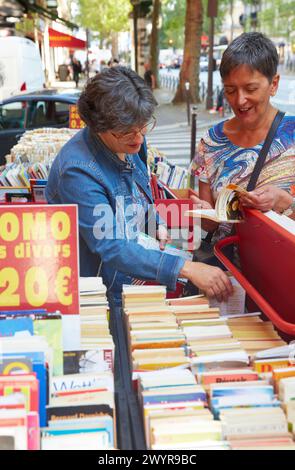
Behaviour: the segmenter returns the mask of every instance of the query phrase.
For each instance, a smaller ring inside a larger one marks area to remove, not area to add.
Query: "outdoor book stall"
[[[247,312],[243,315],[228,315],[222,317],[200,297],[177,299],[164,302],[159,298],[154,305],[149,299],[152,294],[138,288],[136,301],[132,301],[132,288],[125,287],[123,294],[124,321],[128,347],[124,349],[125,359],[129,364],[133,386],[130,390],[129,401],[134,449],[142,449],[143,443],[150,449],[257,449],[261,448],[288,449],[295,448],[291,432],[294,415],[293,391],[295,376],[293,343],[288,344],[295,336],[294,308],[295,302],[293,283],[294,276],[295,222],[288,218],[274,213],[265,214],[252,210],[245,210],[245,221],[237,225],[237,235],[220,241],[215,248],[216,254],[247,292]],[[241,262],[239,269],[230,262],[222,252],[222,248],[233,242],[238,246]],[[213,414],[214,420],[211,425],[207,423],[209,409]],[[191,351],[182,357],[181,349]],[[188,373],[192,370],[197,381]],[[237,421],[231,423],[235,413]],[[189,356],[190,367],[186,364]],[[174,316],[177,320],[173,328]],[[135,410],[134,401],[139,406]]]
[[[126,450],[255,449],[259,448],[294,449],[295,411],[295,378],[294,351],[291,341],[295,336],[294,310],[295,306],[294,287],[295,221],[274,213],[263,214],[252,210],[245,210],[245,221],[236,224],[236,235],[218,242],[215,247],[216,254],[234,277],[236,302],[230,311],[201,295],[183,297],[182,283],[174,294],[157,285],[135,285],[123,287],[123,308],[110,308],[106,296],[106,288],[100,278],[79,279],[77,209],[74,205],[48,206],[44,200],[44,190],[49,167],[37,161],[27,166],[11,164],[2,178],[11,185],[3,189],[0,207],[0,255],[3,266],[0,270],[0,423],[14,410],[13,426],[2,427],[2,445],[10,449],[119,449]],[[157,210],[166,223],[177,245],[188,257],[198,245],[201,227],[189,212],[194,209],[191,198],[195,191],[180,186],[185,175],[162,164],[166,183],[152,175],[152,187]],[[49,159],[53,158],[46,135],[29,134],[18,150],[18,156],[25,155],[35,138]],[[238,247],[241,265],[239,269],[228,260],[222,250],[233,243]],[[247,310],[240,308],[243,288],[247,295]],[[66,131],[56,142],[69,139]],[[176,188],[168,186],[169,179],[174,181]],[[21,388],[28,392],[23,396],[17,392]],[[23,180],[23,187],[13,188]],[[143,243],[152,243],[143,237]],[[55,143],[54,154],[59,143]]]

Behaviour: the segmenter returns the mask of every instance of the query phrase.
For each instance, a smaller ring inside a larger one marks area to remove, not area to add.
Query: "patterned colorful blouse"
[[[215,200],[218,192],[229,183],[234,183],[246,189],[260,151],[264,142],[250,148],[243,148],[233,144],[223,132],[224,121],[222,121],[208,131],[200,142],[197,152],[191,167],[194,174],[199,177],[199,181],[209,183],[213,194]],[[281,122],[271,146],[263,168],[259,176],[256,187],[261,187],[268,184],[273,184],[282,189],[288,189],[295,184],[295,116],[285,116]]]

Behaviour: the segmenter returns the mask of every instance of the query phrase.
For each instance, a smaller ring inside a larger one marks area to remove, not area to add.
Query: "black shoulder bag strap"
[[[247,191],[253,191],[255,188],[261,171],[265,162],[268,153],[274,138],[277,130],[285,114],[284,112],[278,111],[273,121],[265,140],[263,146],[260,151],[254,168],[247,186]]]

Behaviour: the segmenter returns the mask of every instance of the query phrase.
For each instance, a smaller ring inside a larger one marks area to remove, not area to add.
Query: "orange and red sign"
[[[78,266],[78,248],[77,207],[73,205],[60,206],[48,205],[23,205],[7,206],[0,206],[0,310],[28,310],[44,308],[51,312],[58,310],[64,314],[79,314]]]
[[[87,45],[86,41],[79,39],[67,34],[63,33],[62,33],[51,28],[49,28],[49,43],[50,47],[64,47],[72,49],[85,49]]]
[[[85,123],[84,122],[80,117],[78,113],[77,106],[78,105],[70,105],[69,108],[69,128],[74,129],[80,129],[85,127]]]

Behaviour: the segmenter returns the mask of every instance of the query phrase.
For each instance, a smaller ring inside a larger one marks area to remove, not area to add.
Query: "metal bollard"
[[[191,111],[192,124],[191,127],[191,142],[190,157],[190,161],[192,161],[195,155],[196,144],[197,126],[197,106],[195,105],[193,105]]]
[[[202,80],[201,87],[201,99],[203,103],[205,99],[205,84]]]
[[[216,98],[215,96],[216,108],[217,108],[218,99],[219,97],[220,89],[218,85],[217,84],[216,91]]]
[[[190,125],[190,91],[189,93],[190,88],[190,84],[187,80],[185,83],[185,87],[186,93],[185,92],[186,97],[187,111],[187,117],[188,125]]]

